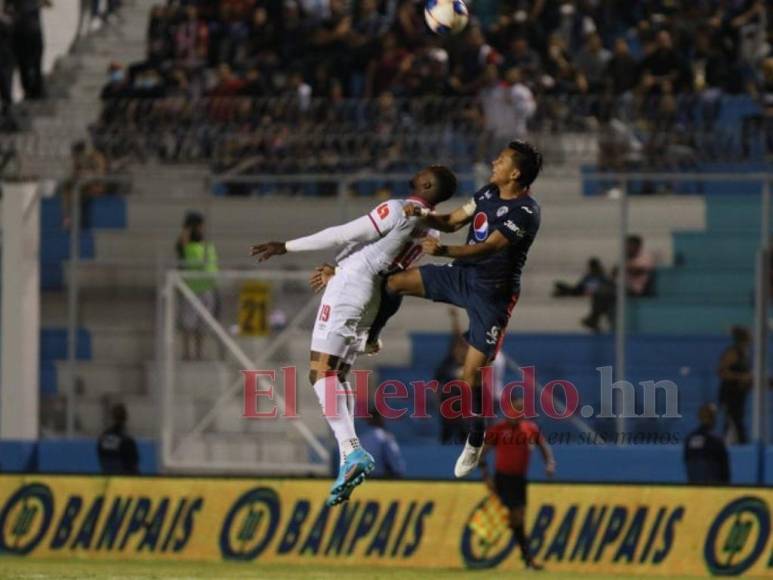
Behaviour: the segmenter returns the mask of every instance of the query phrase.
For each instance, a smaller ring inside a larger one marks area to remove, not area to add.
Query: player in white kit
[[[353,488],[363,482],[366,475],[375,468],[372,456],[360,447],[354,426],[354,393],[346,381],[346,376],[357,355],[364,350],[369,328],[378,310],[382,286],[387,275],[404,269],[421,255],[421,242],[429,233],[419,218],[406,216],[405,205],[414,204],[429,208],[450,198],[456,191],[456,177],[444,166],[430,166],[417,173],[411,182],[412,194],[408,199],[384,201],[366,215],[339,226],[328,228],[312,235],[285,242],[268,242],[252,246],[252,254],[262,262],[273,256],[289,252],[316,251],[346,246],[339,255],[337,273],[326,287],[316,318],[311,344],[309,379],[323,408],[323,413],[337,440],[342,461],[338,477],[332,487],[327,502],[329,506],[347,500]]]

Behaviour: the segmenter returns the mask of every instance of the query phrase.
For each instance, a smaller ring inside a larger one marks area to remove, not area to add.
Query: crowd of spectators
[[[23,91],[25,100],[32,101],[43,99],[45,95],[45,87],[42,70],[44,43],[41,15],[41,9],[51,6],[51,0],[0,0],[0,130],[9,131],[18,129],[18,123],[13,112],[13,83],[14,71],[18,70],[19,77]]]
[[[99,129],[105,141],[112,131],[152,128],[154,152],[165,158],[216,157],[224,167],[250,156],[256,170],[345,170],[378,160],[384,167],[430,148],[456,147],[450,157],[473,158],[485,155],[480,143],[523,136],[530,130],[552,131],[600,128],[611,150],[626,151],[642,133],[652,136],[653,150],[665,151],[663,137],[686,127],[713,130],[725,95],[744,95],[756,103],[745,115],[749,130],[771,130],[773,63],[771,55],[773,6],[763,0],[471,0],[472,21],[463,34],[444,38],[429,33],[423,21],[423,2],[414,0],[173,0],[152,9],[148,29],[148,53],[145,62],[113,65],[102,94],[106,107]],[[147,150],[148,142],[121,143],[123,154]],[[628,135],[615,132],[616,122],[628,128]],[[159,139],[159,127],[168,127],[167,139]],[[618,169],[622,161],[613,157],[608,164]]]

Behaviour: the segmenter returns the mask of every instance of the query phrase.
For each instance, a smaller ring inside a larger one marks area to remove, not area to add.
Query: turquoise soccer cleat
[[[364,482],[367,475],[373,471],[375,464],[373,457],[363,449],[361,448],[354,451],[346,457],[345,462],[341,465],[338,477],[332,486],[326,502],[327,506],[333,506],[348,500],[354,488]]]

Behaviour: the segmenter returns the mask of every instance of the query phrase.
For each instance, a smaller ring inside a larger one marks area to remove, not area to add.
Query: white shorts
[[[340,269],[327,285],[318,310],[312,335],[311,350],[339,357],[347,364],[352,364],[358,354],[363,351],[370,326],[375,317],[379,307],[381,295],[381,278]]]

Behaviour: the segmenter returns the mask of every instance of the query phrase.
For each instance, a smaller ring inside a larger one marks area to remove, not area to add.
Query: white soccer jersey
[[[367,216],[379,238],[374,241],[353,243],[337,255],[337,262],[341,267],[372,275],[384,275],[405,269],[422,255],[421,240],[428,236],[438,236],[437,232],[423,227],[417,217],[405,217],[404,206],[409,203],[420,203],[411,199],[388,200],[374,208]]]
[[[382,282],[380,277],[406,268],[421,256],[421,238],[438,235],[437,231],[425,229],[417,217],[406,217],[403,208],[408,203],[426,204],[421,198],[409,198],[402,200],[390,200],[380,204],[365,216],[343,225],[327,229],[307,237],[287,242],[286,247],[289,252],[319,250],[345,246],[336,258],[340,268],[325,289],[317,315],[312,336],[312,351],[338,356],[351,365],[367,339],[367,332],[378,309]]]

